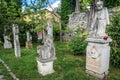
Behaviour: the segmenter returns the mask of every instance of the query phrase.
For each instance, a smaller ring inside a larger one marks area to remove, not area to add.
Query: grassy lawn
[[[36,58],[38,55],[36,51],[36,46],[39,44],[34,44],[34,47],[31,49],[21,48],[21,51],[22,57],[18,58],[17,59],[14,55],[14,51],[13,49],[9,50],[4,50],[2,46],[0,49],[0,58],[4,60],[5,62],[10,68],[17,77],[21,80],[96,80],[92,77],[87,75],[85,71],[85,55],[77,56],[72,55],[72,53],[68,50],[67,45],[67,43],[55,42],[56,49],[56,53],[57,59],[55,60],[54,65],[55,73],[48,75],[44,77],[39,74],[37,69],[37,65]],[[120,80],[120,69],[116,68],[114,68],[111,64],[110,68],[109,77],[108,75],[108,80]],[[0,65],[0,74],[3,74],[7,80],[12,80],[12,78],[11,78],[3,67],[4,66]]]

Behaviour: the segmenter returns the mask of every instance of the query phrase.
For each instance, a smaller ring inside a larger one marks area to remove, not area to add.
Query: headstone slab
[[[10,41],[10,37],[9,36],[5,36],[4,34],[3,38],[4,36],[4,48],[7,49],[11,49],[12,47],[12,43]]]
[[[110,48],[109,43],[110,42],[113,40],[109,38],[106,40],[105,40],[101,38],[87,38],[86,40],[88,43],[86,51],[87,51],[86,54],[86,73],[100,79],[103,79],[107,76],[109,67],[110,52]]]
[[[7,49],[11,49],[12,47],[12,43],[10,42],[8,43],[4,43],[4,48]]]
[[[46,76],[47,75],[55,72],[53,68],[53,60],[45,62],[43,62],[40,60],[38,59],[40,58],[36,58],[38,65],[37,64],[38,68],[38,72],[43,76]]]

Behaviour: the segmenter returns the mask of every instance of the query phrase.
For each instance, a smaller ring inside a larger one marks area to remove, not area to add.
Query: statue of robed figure
[[[92,18],[90,22],[91,22],[89,26],[89,37],[102,37],[107,36],[105,32],[106,30],[106,26],[110,23],[109,20],[109,16],[108,11],[106,7],[103,7],[104,4],[102,0],[98,0],[97,2],[96,0],[94,7],[94,11],[93,12],[95,13],[92,14]]]

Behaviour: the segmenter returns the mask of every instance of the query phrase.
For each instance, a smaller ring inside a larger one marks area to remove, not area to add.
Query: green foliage
[[[69,44],[69,47],[72,52],[75,52],[72,54],[76,55],[77,54],[81,54],[85,53],[86,43],[82,41],[84,40],[80,37],[75,37],[73,38],[72,38]]]
[[[120,0],[105,0],[105,6],[111,8],[115,7],[120,6]]]
[[[120,69],[120,49],[118,48],[112,47],[111,50],[111,64],[116,67],[119,67]]]
[[[68,49],[67,44],[69,43],[65,42],[55,42],[56,54],[57,59],[54,61],[54,65],[55,73],[49,75],[43,76],[38,73],[36,58],[37,55],[36,50],[37,45],[39,45],[40,44],[35,44],[34,43],[33,48],[29,49],[21,48],[21,55],[23,55],[19,58],[16,58],[14,54],[14,49],[8,50],[4,50],[4,48],[0,48],[0,58],[4,60],[5,62],[10,68],[15,75],[21,80],[97,80],[92,77],[87,75],[85,69],[85,61],[86,57],[85,55],[81,56],[75,56],[71,55],[69,50]],[[119,68],[115,68],[111,66],[110,67],[110,72],[108,78],[108,80],[119,80],[120,78],[120,72],[119,74],[120,69]],[[5,69],[4,71],[4,67],[0,64],[1,75],[2,74],[4,75],[6,80],[13,80],[9,75]]]
[[[81,11],[88,11],[87,7],[90,6],[90,5],[92,1],[93,0],[80,0],[80,7]]]
[[[18,2],[13,0],[8,0],[10,1],[5,0],[1,0],[0,3],[0,11],[1,9],[0,14],[0,20],[1,18],[0,23],[3,24],[11,24],[16,23],[17,19],[21,17],[21,7],[22,9],[21,5],[23,4],[19,3],[18,5]],[[19,7],[18,8],[18,6],[19,6]]]
[[[58,22],[54,22],[53,25],[53,32],[54,38],[55,40],[59,40],[60,38],[60,26]]]
[[[61,17],[61,20],[65,21],[68,20],[68,15],[72,13],[75,9],[75,1],[73,0],[61,0],[61,15],[60,13]]]
[[[86,49],[87,43],[83,40],[85,40],[87,34],[85,34],[87,33],[82,30],[84,29],[80,29],[80,31],[79,29],[77,35],[70,40],[69,45],[68,45],[70,50],[72,51],[74,55],[79,54],[84,54]]]
[[[116,12],[118,13],[113,13],[113,16],[111,18],[111,23],[107,30],[108,35],[111,36],[111,37],[113,40],[111,47],[112,46],[120,48],[120,32],[119,34],[120,30],[120,12]]]
[[[113,13],[113,16],[111,18],[111,23],[107,29],[107,32],[108,34],[113,40],[110,45],[111,45],[112,49],[111,47],[111,62],[114,66],[119,67],[120,67],[120,12],[116,12],[118,13]]]

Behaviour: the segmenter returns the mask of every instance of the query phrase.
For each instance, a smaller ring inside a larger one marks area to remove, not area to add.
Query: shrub
[[[116,67],[119,67],[120,69],[120,50],[118,48],[114,47],[112,47],[111,50],[111,64]]]
[[[68,45],[69,49],[73,52],[74,55],[82,54],[85,53],[87,44],[84,40],[85,40],[87,34],[82,30],[78,31],[78,34],[70,40],[69,44]]]
[[[120,67],[120,32],[119,34],[120,30],[120,12],[116,12],[118,13],[113,13],[113,16],[111,18],[111,23],[107,29],[107,32],[108,34],[113,40],[110,44],[112,48],[111,49],[111,63],[116,67]]]

